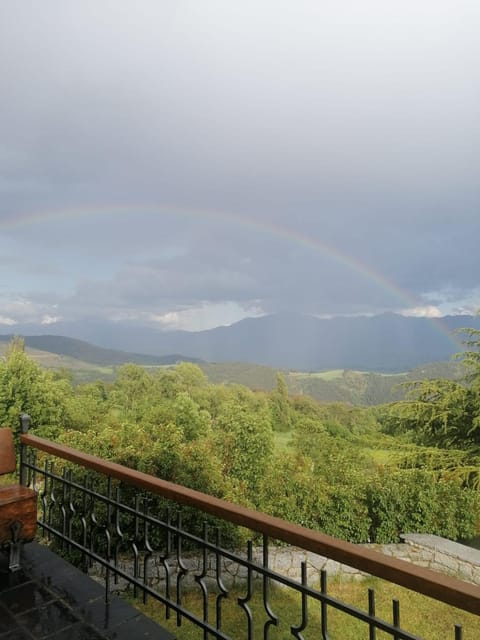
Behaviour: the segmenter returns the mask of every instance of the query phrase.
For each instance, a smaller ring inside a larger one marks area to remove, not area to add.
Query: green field
[[[330,580],[329,595],[367,612],[368,588],[374,588],[376,596],[376,616],[392,624],[392,599],[400,600],[402,628],[427,640],[447,640],[454,637],[454,625],[462,624],[465,640],[475,640],[480,638],[480,618],[390,583],[375,579],[367,579],[359,581],[346,581]],[[273,640],[286,640],[292,638],[291,627],[301,623],[301,605],[299,597],[284,590],[272,588],[270,602],[272,611],[278,614],[280,619],[279,625],[270,627],[269,637]],[[367,624],[331,607],[328,610],[328,639],[333,640],[369,640],[369,630]],[[151,600],[147,605],[140,604],[138,600],[131,600],[133,605],[168,629],[180,640],[201,640],[204,632],[184,618],[181,627],[177,626],[173,611],[170,620],[165,620],[165,608],[159,603]],[[246,637],[246,619],[244,611],[237,605],[237,598],[246,595],[239,591],[232,592],[222,603],[222,630],[235,638]],[[301,637],[311,640],[321,637],[321,622],[318,603],[309,599],[308,612],[308,624]],[[253,615],[254,624],[253,635],[256,639],[263,637],[263,626],[267,620],[259,587],[250,604]],[[202,600],[197,591],[191,592],[186,591],[182,604],[201,618],[202,612]],[[215,620],[215,600],[213,596],[209,599],[210,620]],[[377,631],[377,640],[391,638],[388,634]]]
[[[290,372],[289,375],[293,378],[301,380],[302,379],[309,379],[334,380],[342,377],[344,373],[344,369],[333,369],[333,370],[305,373],[307,372]],[[357,373],[362,373],[360,372],[354,372]]]

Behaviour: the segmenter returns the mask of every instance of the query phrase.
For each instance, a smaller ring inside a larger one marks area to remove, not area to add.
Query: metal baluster
[[[182,522],[181,512],[178,512],[177,517],[177,565],[178,569],[177,573],[176,596],[177,605],[181,606],[182,602],[182,584],[184,576],[188,573],[188,567],[184,564],[182,556],[182,538],[181,534]],[[177,611],[177,626],[181,626],[182,617],[179,611]]]
[[[118,564],[119,550],[121,547],[124,539],[124,535],[121,529],[120,522],[120,506],[121,491],[119,485],[116,490],[116,502],[114,514],[115,526],[115,543],[113,551],[114,559],[114,565],[117,570],[118,568]],[[114,579],[114,583],[118,585],[118,575],[115,570]]]
[[[171,568],[168,562],[168,559],[172,551],[171,516],[171,509],[167,508],[166,537],[165,553],[160,559],[165,570],[165,594],[167,601],[171,600],[170,580],[171,572]],[[169,619],[171,614],[171,609],[167,604],[166,609],[166,619]]]
[[[74,519],[76,515],[76,510],[74,502],[72,498],[73,493],[72,488],[73,474],[71,469],[67,474],[68,486],[68,509],[67,522],[68,536],[69,540],[72,540],[73,532],[73,525]],[[72,546],[69,542],[68,547],[68,551],[71,552]]]
[[[48,482],[48,478],[47,474],[49,465],[49,463],[47,459],[44,464],[43,476],[44,478],[43,485],[43,489],[40,494],[40,499],[42,507],[42,523],[47,523],[48,504],[47,500]],[[43,527],[43,536],[48,535],[45,527]]]
[[[455,631],[454,640],[463,640],[463,632],[462,625],[455,624]]]
[[[247,640],[252,640],[253,636],[253,618],[251,609],[248,603],[250,602],[253,596],[253,573],[252,569],[253,555],[253,544],[250,539],[247,544],[247,592],[244,598],[238,597],[238,603],[246,613],[247,621]]]
[[[37,451],[35,450],[30,450],[29,453],[29,463],[31,464],[32,468],[32,472],[30,482],[31,480],[31,485],[34,490],[36,490],[37,484],[37,468],[38,460]]]
[[[374,589],[370,588],[368,590],[368,612],[370,618],[374,618],[376,613],[375,600],[375,593]],[[376,626],[373,621],[369,623],[369,640],[376,640]]]
[[[207,577],[208,563],[208,551],[205,544],[202,548],[202,570],[200,574],[195,576],[195,580],[199,585],[202,592],[203,618],[203,622],[208,622],[208,589],[205,578]],[[206,544],[208,541],[208,527],[206,522],[204,522],[202,532],[203,536],[203,540]],[[208,633],[206,629],[204,629],[203,634],[204,640],[208,639]]]
[[[328,606],[322,597],[321,604],[321,624],[322,640],[330,640],[328,632]],[[327,594],[327,574],[325,570],[321,570],[321,593],[326,596]]]
[[[215,544],[216,548],[215,557],[216,581],[219,592],[216,599],[216,628],[221,631],[222,623],[222,602],[228,595],[228,591],[223,582],[222,575],[222,557],[220,553],[221,537],[220,530],[216,527],[215,535],[216,539]]]
[[[88,478],[86,473],[83,477],[83,482],[82,501],[80,519],[82,530],[82,545],[85,552],[87,549],[88,532],[87,513],[87,495],[86,491],[88,484]],[[84,551],[83,556],[83,563],[84,571],[87,572],[89,564],[89,560],[88,556]]]
[[[54,465],[53,460],[50,464],[50,473],[49,500],[49,504],[48,513],[47,524],[51,526],[52,524],[52,512],[54,511],[56,503],[54,483],[54,477],[53,479],[54,469]],[[51,535],[49,531],[48,538],[50,539]]]
[[[105,576],[106,602],[108,602],[110,597],[110,581],[111,571],[110,567],[111,559],[111,535],[109,527],[110,527],[111,513],[111,503],[112,481],[111,477],[108,477],[106,494],[107,500],[107,509],[105,517],[104,532],[106,540],[106,545],[105,558],[107,561]]]
[[[144,512],[145,516],[144,523],[144,544],[145,550],[143,570],[144,579],[143,581],[145,585],[148,585],[149,573],[149,567],[153,552],[153,549],[150,543],[149,536],[149,523],[147,519],[149,512],[148,498],[146,496],[145,501],[145,505]],[[147,602],[148,595],[146,590],[143,590],[143,603],[146,604]]]
[[[21,443],[20,448],[20,483],[26,486],[28,481],[27,478],[27,469],[26,465],[27,457],[27,446]],[[20,417],[20,434],[27,434],[29,430],[31,420],[29,414],[22,414]]]
[[[90,520],[91,526],[89,530],[90,535],[89,546],[91,554],[96,551],[95,542],[97,537],[97,533],[99,528],[99,522],[96,515],[95,510],[95,498],[92,494],[90,497],[89,510],[90,508]],[[97,488],[93,479],[91,479],[90,484],[90,491],[96,491]],[[93,563],[91,556],[90,555],[89,562],[91,567]]]
[[[65,550],[66,542],[65,544],[65,539],[67,532],[67,512],[66,508],[67,498],[67,488],[66,483],[67,473],[67,469],[63,466],[62,473],[62,491],[60,503],[60,509],[62,520],[62,536],[61,545],[62,551]]]
[[[400,629],[400,604],[398,599],[393,599],[392,601],[393,617],[393,623],[394,627]],[[395,633],[394,637],[393,635],[394,640],[399,640],[399,636]]]
[[[138,577],[139,555],[138,541],[139,537],[139,513],[140,497],[137,493],[135,496],[134,530],[134,538],[132,544],[132,549],[134,557],[134,577],[137,581]],[[135,599],[138,595],[138,588],[135,582],[133,591]]]
[[[278,619],[271,609],[269,601],[270,593],[270,579],[265,572],[263,575],[263,603],[265,611],[269,618],[264,625],[264,639],[267,640],[268,638],[270,628],[272,625],[277,626],[278,624]],[[263,538],[263,567],[268,570],[269,566],[268,547],[269,543],[268,536],[264,535]]]
[[[300,625],[296,626],[291,626],[291,633],[299,640],[303,640],[303,636],[301,632],[305,629],[308,623],[308,604],[307,597],[306,593],[302,589],[301,596],[301,607],[302,617]],[[307,569],[306,562],[301,562],[301,582],[303,587],[307,587]]]

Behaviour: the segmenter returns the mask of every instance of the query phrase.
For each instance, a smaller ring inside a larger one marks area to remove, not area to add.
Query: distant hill
[[[114,366],[131,363],[154,366],[171,365],[180,361],[201,362],[198,358],[190,358],[177,354],[172,354],[161,356],[133,353],[99,347],[84,341],[64,336],[45,335],[37,336],[22,336],[26,347],[35,350],[68,357],[87,363],[102,366]],[[7,344],[11,341],[13,335],[0,335],[0,343]]]
[[[306,394],[321,402],[346,402],[355,405],[376,405],[403,399],[405,395],[404,383],[425,379],[437,378],[460,379],[464,374],[462,365],[457,362],[439,362],[424,365],[409,372],[389,374],[348,370],[331,370],[312,373],[286,370],[280,371],[284,377],[290,394],[297,395]],[[240,363],[221,363],[215,364],[208,363],[199,365],[212,383],[242,384],[253,389],[269,391],[275,388],[277,370],[263,366]]]
[[[447,361],[456,352],[463,350],[460,342],[451,332],[460,327],[480,327],[480,316],[452,316],[439,319],[414,318],[389,313],[371,317],[341,317],[325,319],[293,314],[270,315],[258,318],[248,318],[232,325],[199,332],[163,331],[147,327],[94,322],[74,323],[64,322],[49,326],[49,331],[93,342],[109,349],[134,352],[128,355],[147,353],[152,357],[182,358],[168,354],[188,354],[188,359],[210,362],[234,362],[253,363],[276,368],[309,371],[340,369],[394,373],[408,371],[426,362]],[[27,331],[33,326],[18,327],[18,333],[30,335],[35,331]],[[142,355],[140,362],[146,362]]]
[[[148,369],[174,365],[180,361],[197,362],[212,383],[241,384],[256,390],[272,390],[276,384],[276,376],[278,369],[262,365],[238,362],[207,363],[178,355],[162,356],[152,356],[102,348],[83,341],[61,336],[26,336],[24,340],[28,354],[44,368],[69,371],[74,382],[78,383],[101,379],[111,382],[115,377],[117,367],[129,361],[144,366]],[[290,394],[307,394],[321,402],[346,402],[355,405],[375,405],[402,399],[406,393],[401,383],[419,379],[439,377],[455,379],[463,375],[462,366],[456,362],[436,362],[407,372],[390,374],[346,369],[337,369],[314,372],[282,370]],[[0,355],[4,352],[12,336],[0,335]]]

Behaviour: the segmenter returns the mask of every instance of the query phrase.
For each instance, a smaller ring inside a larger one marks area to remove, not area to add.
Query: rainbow
[[[147,214],[153,217],[164,217],[168,216],[202,221],[210,220],[253,230],[258,233],[276,237],[308,248],[363,277],[396,298],[403,307],[415,307],[420,304],[413,295],[374,269],[365,262],[344,253],[338,249],[322,241],[299,232],[293,228],[266,221],[259,220],[250,216],[220,210],[185,207],[174,204],[114,204],[90,205],[21,213],[4,217],[0,222],[0,229],[7,230],[33,226],[43,223],[76,219],[93,218],[97,216],[120,216],[124,217]],[[460,348],[460,342],[440,318],[428,318],[433,326],[451,341],[455,348]]]

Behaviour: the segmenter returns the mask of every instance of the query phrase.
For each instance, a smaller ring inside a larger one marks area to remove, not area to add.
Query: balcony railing
[[[328,588],[326,571],[321,571],[314,582],[305,562],[301,562],[301,576],[298,580],[272,569],[269,557],[273,545],[290,545],[326,557],[471,613],[480,614],[480,587],[299,526],[265,514],[183,487],[24,432],[21,436],[21,481],[38,489],[40,507],[39,526],[46,538],[54,541],[87,569],[94,564],[103,568],[106,598],[119,580],[128,583],[136,596],[155,599],[163,604],[166,619],[175,616],[178,627],[187,619],[202,629],[204,638],[253,638],[256,618],[260,616],[263,638],[269,638],[274,626],[281,624],[283,611],[276,609],[274,593],[280,588],[296,595],[298,602],[298,622],[289,625],[288,634],[295,638],[318,637],[329,640],[331,619],[339,612],[356,619],[363,630],[362,637],[372,639],[390,637],[399,640],[418,640],[418,636],[400,627],[400,602],[393,600],[390,621],[376,616],[375,590],[368,589],[368,603],[364,611],[332,596]],[[242,623],[236,623],[236,630],[225,629],[222,613],[231,603],[240,610]],[[462,626],[456,625],[444,633],[443,638],[462,639]],[[232,586],[226,569],[234,565],[243,581]],[[196,589],[198,610],[189,607],[188,594]],[[253,550],[261,547],[260,558]],[[244,549],[239,549],[239,541],[244,541]]]

